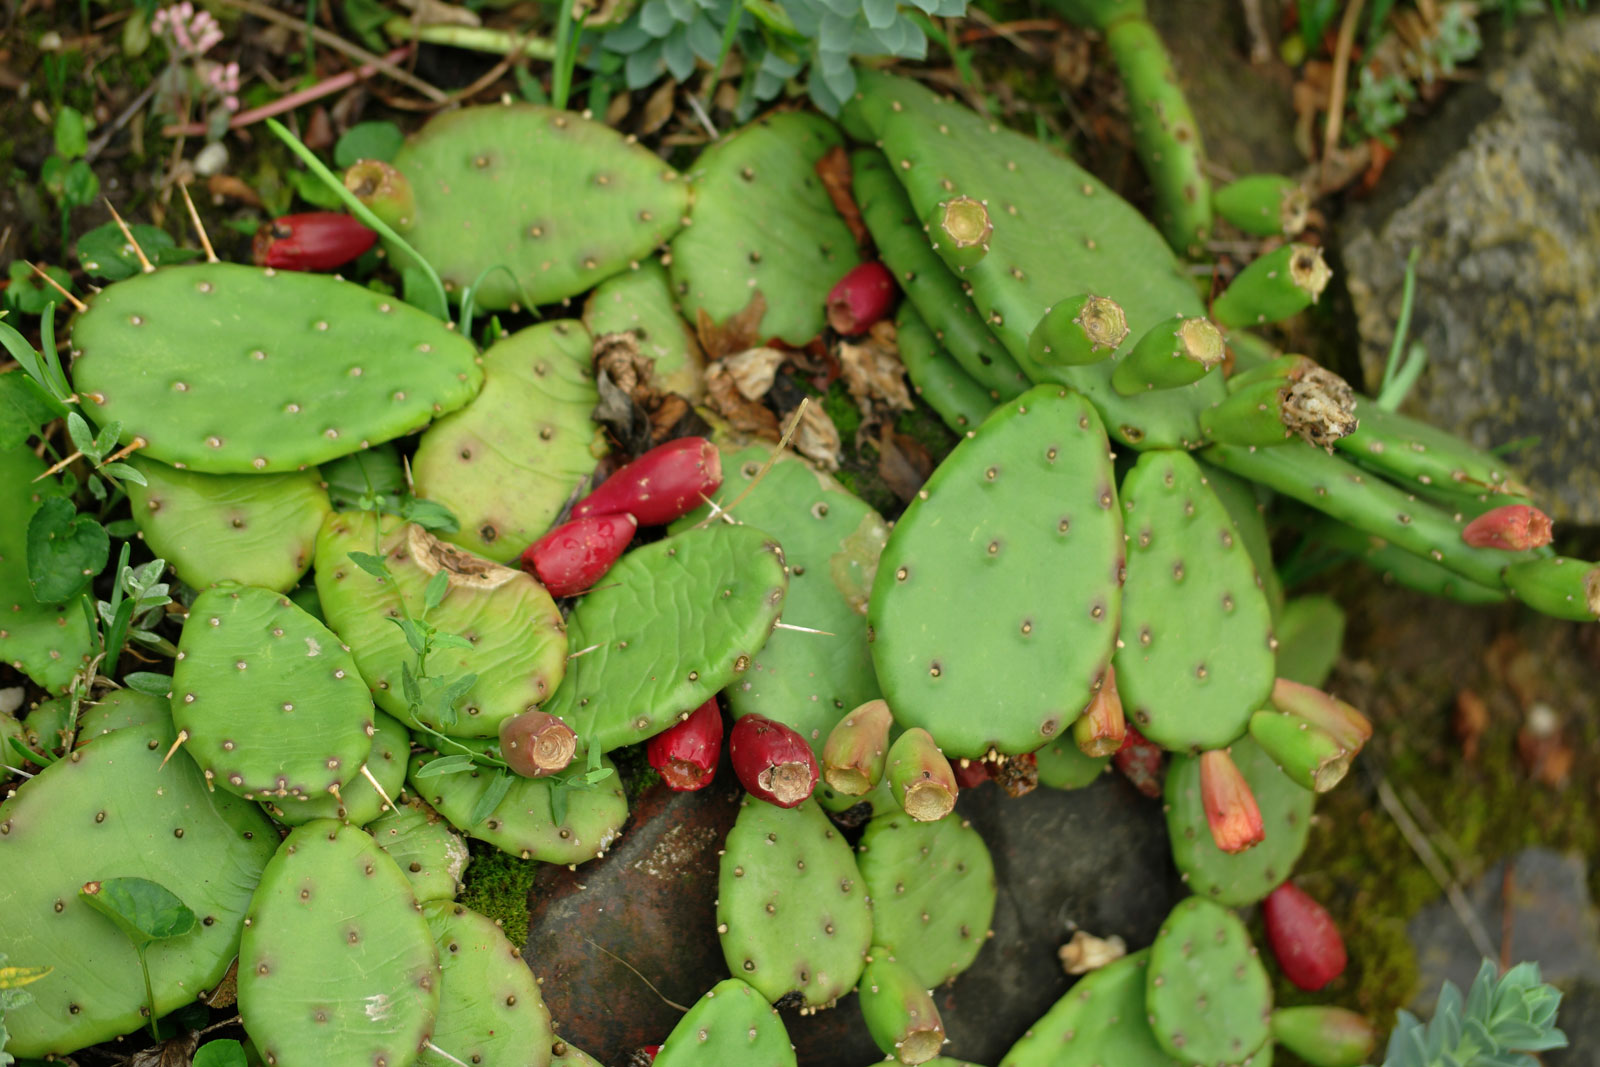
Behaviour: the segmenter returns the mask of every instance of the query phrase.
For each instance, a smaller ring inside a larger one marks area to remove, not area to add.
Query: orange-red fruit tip
[[[594,586],[623,554],[635,535],[637,523],[632,515],[623,513],[573,519],[553,529],[523,551],[520,566],[545,586],[553,597],[574,597]]]
[[[1553,525],[1550,517],[1535,507],[1519,504],[1499,507],[1480,515],[1463,528],[1461,536],[1464,543],[1472,547],[1524,551],[1549,545],[1553,539]]]
[[[893,306],[896,290],[893,276],[882,263],[874,261],[858,265],[846,274],[830,291],[827,300],[827,318],[830,326],[840,334],[854,337],[888,316]]]
[[[1373,735],[1373,726],[1369,719],[1355,707],[1321,690],[1283,678],[1277,678],[1274,685],[1270,702],[1278,709],[1305,719],[1327,731],[1354,756]]]
[[[1201,753],[1200,761],[1201,796],[1211,834],[1218,849],[1228,853],[1242,852],[1265,840],[1264,828],[1259,808],[1248,783],[1225,748]]]
[[[647,759],[668,787],[676,791],[696,791],[710,784],[714,778],[720,755],[724,732],[723,720],[716,698],[712,697],[671,727],[650,739],[647,744]]]
[[[572,509],[572,519],[626,513],[632,515],[640,526],[662,526],[700,507],[722,484],[721,455],[714,444],[702,437],[682,437],[659,445],[620,468]]]

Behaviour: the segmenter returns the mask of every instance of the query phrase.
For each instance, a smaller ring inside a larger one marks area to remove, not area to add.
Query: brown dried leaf
[[[1469,762],[1476,761],[1482,736],[1489,726],[1490,717],[1487,705],[1477,693],[1471,690],[1464,689],[1457,693],[1453,729],[1461,747],[1463,758]]]
[[[234,176],[225,174],[218,174],[207,178],[207,188],[212,196],[235,200],[254,207],[263,207],[263,202],[258,194],[242,180]]]
[[[778,421],[774,413],[763,404],[745,398],[739,391],[732,376],[721,361],[708,365],[705,376],[708,401],[711,408],[727,420],[732,429],[776,442],[781,436]]]
[[[761,345],[760,325],[767,306],[765,295],[758,290],[752,293],[749,303],[739,312],[720,324],[714,323],[703,309],[697,309],[696,330],[701,346],[708,360],[717,360]]]
[[[769,392],[773,385],[777,370],[787,357],[784,351],[768,347],[758,347],[727,357],[722,362],[741,394],[748,400],[760,400]]]
[[[839,454],[842,446],[838,431],[831,419],[821,405],[814,402],[804,405],[799,425],[792,439],[793,448],[822,469],[830,472],[840,470]]]
[[[911,501],[932,472],[934,465],[925,447],[914,438],[895,432],[887,424],[880,430],[878,473],[890,490],[903,501]]]
[[[867,231],[852,193],[852,174],[847,151],[841,146],[835,146],[816,163],[815,169],[834,207],[851,231],[858,246],[865,248],[869,242]]]
[[[899,357],[893,322],[885,321],[873,326],[860,345],[842,341],[837,345],[837,356],[843,377],[850,393],[865,414],[870,413],[875,402],[881,403],[891,410],[911,410],[913,405],[906,379],[905,369]]]
[[[672,118],[678,85],[674,80],[668,79],[647,99],[643,109],[643,115],[638,131],[641,136],[647,136],[656,132]]]

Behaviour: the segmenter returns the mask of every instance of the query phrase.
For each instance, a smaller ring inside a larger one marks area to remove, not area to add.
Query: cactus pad
[[[111,877],[142,877],[172,888],[201,920],[190,935],[152,944],[147,953],[157,1012],[164,1015],[219,984],[234,956],[251,893],[278,844],[277,834],[256,806],[224,793],[210,794],[199,771],[181,755],[161,766],[173,732],[161,726],[132,726],[101,737],[39,772],[0,807],[0,947],[14,961],[55,968],[48,981],[32,984],[33,1002],[6,1010],[7,1050],[22,1057],[60,1056],[139,1028],[146,1000],[139,964],[133,947],[104,916],[82,903],[78,894],[86,882]]]
[[[395,620],[402,617],[400,598],[413,618],[423,613],[428,582],[442,570],[448,579],[443,600],[427,614],[427,622],[443,633],[462,635],[470,644],[468,648],[441,647],[429,655],[428,673],[445,681],[471,673],[478,678],[457,703],[457,717],[449,723],[440,717],[441,709],[427,699],[417,716],[433,729],[459,737],[494,737],[502,721],[543,703],[557,687],[566,670],[567,645],[560,613],[545,588],[524,572],[500,566],[439,541],[421,527],[364,511],[330,514],[317,540],[316,575],[320,603],[331,628],[347,643],[377,706],[407,722],[413,716],[403,691],[402,666],[415,666],[415,655]],[[374,553],[382,554],[394,583],[361,569],[348,555],[353,552]]]
[[[492,309],[549,304],[575,296],[644,257],[679,228],[687,205],[687,188],[678,174],[647,150],[624,139],[617,131],[568,111],[520,104],[462,109],[437,116],[403,146],[392,163],[409,184],[415,205],[406,240],[436,268],[454,295],[473,285],[476,305]],[[399,263],[407,263],[406,255],[391,248]]]
[[[8,517],[0,525],[0,662],[9,663],[51,692],[65,691],[75,673],[90,660],[92,636],[80,605],[43,605],[36,602],[30,590],[27,557],[27,534],[30,519],[45,497],[62,495],[61,484],[52,478],[36,483],[34,479],[45,472],[46,464],[25,447],[0,450],[0,513]]]
[[[463,873],[470,860],[468,848],[439,814],[418,797],[408,796],[404,799],[396,796],[396,808],[381,815],[367,825],[366,829],[406,876],[419,902],[453,899],[459,892]]]
[[[166,698],[142,693],[129,689],[116,689],[102,695],[97,702],[83,707],[78,718],[75,747],[80,747],[95,738],[119,729],[135,726],[146,726],[172,733],[170,706]]]
[[[430,1042],[453,1059],[426,1049],[417,1060],[418,1067],[444,1067],[452,1063],[495,1065],[499,1067],[548,1067],[555,1038],[538,983],[521,956],[491,919],[452,902],[438,901],[424,906],[423,913],[436,944],[442,971],[439,1012]]]
[[[243,1024],[270,1067],[341,1063],[410,1064],[431,1032],[440,1001],[440,963],[433,939],[404,875],[363,830],[320,819],[292,831],[263,872],[246,918],[238,959],[238,1005]]]
[[[977,427],[994,407],[995,399],[941,348],[931,329],[908,301],[900,306],[896,320],[899,353],[915,392],[928,403],[953,432],[963,434]]]
[[[887,1060],[906,1065],[923,1064],[936,1057],[945,1040],[944,1025],[930,992],[919,980],[914,971],[896,959],[886,946],[875,944],[858,986],[858,1001],[867,1029]]]
[[[796,1058],[780,1015],[753,987],[735,977],[722,981],[695,1002],[668,1037],[654,1060],[654,1067],[705,1067],[712,1064],[745,1067],[796,1067]]]
[[[284,472],[316,464],[416,430],[438,414],[462,407],[477,393],[483,379],[472,344],[426,313],[395,299],[331,276],[293,271],[275,272],[224,262],[170,267],[117,282],[90,298],[90,308],[72,322],[73,384],[91,418],[102,425],[120,421],[122,443],[145,439],[144,454],[166,463],[208,473]]]
[[[667,270],[658,258],[642,261],[635,270],[623,271],[597,286],[584,305],[583,323],[593,337],[616,332],[631,332],[636,335],[641,355],[654,361],[655,385],[698,402],[704,395],[703,367],[704,355],[695,337],[679,314]]]
[[[1145,993],[1149,951],[1141,951],[1121,958],[1084,976],[1039,1019],[1000,1061],[1000,1067],[1174,1067],[1177,1063],[1158,1046],[1146,1020]]]
[[[318,528],[331,508],[317,470],[267,475],[211,475],[182,470],[138,456],[129,460],[147,480],[144,486],[125,480],[133,517],[152,553],[168,561],[181,581],[199,590],[227,580],[284,592],[294,587],[310,566]]]
[[[773,1003],[799,1001],[809,1007],[830,1006],[857,985],[871,941],[873,922],[864,881],[848,844],[812,800],[788,810],[746,796],[720,861],[717,919],[722,948],[730,970]]]
[[[670,271],[686,318],[696,323],[703,314],[711,325],[725,325],[759,297],[765,304],[756,331],[760,339],[778,338],[798,348],[822,332],[829,289],[860,261],[853,236],[832,203],[815,168],[823,156],[843,143],[835,126],[820,115],[788,111],[753,123],[704,152],[688,173],[695,195],[688,226],[672,240]]]
[[[374,710],[354,661],[335,635],[280,594],[256,587],[225,585],[206,591],[195,599],[182,634],[173,679],[173,721],[189,737],[185,750],[219,786],[248,798],[290,798],[296,803],[345,785],[358,773],[372,746]]]
[[[1051,742],[1037,750],[1035,754],[1040,784],[1052,788],[1066,790],[1081,788],[1092,784],[1104,771],[1111,757],[1090,757],[1078,747],[1073,736],[1067,735]]]
[[[1244,733],[1249,717],[1265,700],[1275,678],[1271,613],[1249,556],[1225,508],[1208,487],[1199,466],[1184,453],[1162,451],[1145,454],[1123,480],[1122,495],[1128,539],[1127,578],[1123,593],[1121,641],[1115,660],[1117,686],[1127,714],[1144,736],[1170,750],[1187,751],[1219,747]]]
[[[1264,898],[1288,876],[1307,844],[1315,794],[1290,780],[1255,741],[1246,735],[1229,746],[1233,760],[1246,780],[1262,814],[1265,840],[1240,853],[1225,853],[1215,845],[1201,798],[1200,760],[1181,753],[1173,758],[1167,770],[1165,785],[1165,811],[1174,860],[1191,892],[1230,907],[1249,905]]]
[[[1270,1040],[1271,983],[1242,922],[1220,905],[1194,896],[1181,901],[1168,915],[1150,951],[1145,995],[1153,1032],[1162,1048],[1185,1063],[1214,1067],[1243,1063]]]
[[[265,803],[266,810],[278,821],[290,826],[302,825],[314,819],[335,819],[356,826],[365,826],[388,810],[388,801],[396,801],[403,787],[410,754],[410,734],[403,723],[381,712],[375,712],[372,748],[363,765],[382,788],[382,796],[364,774],[358,773],[340,792],[339,796],[323,795],[299,802]]]
[[[599,399],[590,362],[591,338],[579,323],[565,319],[528,328],[500,340],[483,355],[486,387],[470,408],[441,421],[423,435],[411,464],[417,493],[449,508],[460,521],[460,531],[444,536],[453,543],[500,563],[509,562],[542,534],[596,466],[595,428],[589,416]]]
[[[977,758],[993,747],[1008,755],[1033,751],[1068,727],[1084,709],[1111,656],[1117,626],[1123,558],[1122,519],[1117,508],[1108,443],[1094,408],[1080,395],[1049,385],[1036,387],[997,410],[941,464],[899,521],[880,560],[869,612],[879,682],[899,724],[926,728],[948,758]],[[962,606],[981,606],[991,621],[980,627]]]
[[[940,985],[969,968],[986,942],[996,903],[994,866],[982,837],[966,822],[955,817],[920,823],[901,813],[872,819],[862,837],[857,861],[873,906],[873,941],[888,948],[925,989]]]
[[[767,640],[783,604],[788,581],[782,551],[770,537],[754,527],[719,523],[685,531],[629,552],[608,572],[604,586],[588,594],[570,616],[568,639],[573,652],[565,680],[544,709],[563,718],[584,743],[606,751],[652,737],[744,675]]]

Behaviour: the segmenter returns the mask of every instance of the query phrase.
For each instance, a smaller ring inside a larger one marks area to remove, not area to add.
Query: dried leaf
[[[1105,966],[1127,955],[1127,948],[1123,939],[1116,935],[1103,939],[1094,936],[1079,928],[1068,943],[1057,951],[1067,975],[1081,975]]]
[[[714,323],[703,309],[697,309],[696,331],[702,348],[708,360],[717,360],[761,345],[760,324],[764,316],[767,305],[765,296],[758,290],[752,293],[749,303],[739,312],[720,324]]]
[[[656,132],[672,117],[678,85],[674,80],[668,79],[647,99],[643,109],[643,115],[638,132],[642,136],[647,136]]]
[[[830,472],[839,470],[841,445],[839,433],[825,410],[817,402],[804,405],[799,424],[792,441],[794,449],[811,460],[819,468]],[[786,426],[793,413],[785,418]]]
[[[875,403],[880,403],[890,410],[911,410],[913,405],[906,379],[905,369],[899,357],[893,322],[877,323],[859,345],[841,341],[837,347],[837,356],[847,388],[865,415],[870,413]]]
[[[1490,718],[1487,706],[1481,697],[1471,690],[1463,689],[1457,694],[1453,728],[1461,748],[1463,758],[1468,762],[1475,761],[1479,752],[1480,739],[1489,726]]]
[[[781,435],[777,418],[764,404],[745,398],[739,391],[732,376],[720,360],[707,367],[705,378],[709,406],[730,423],[732,429],[776,442]]]
[[[852,175],[848,154],[842,146],[834,146],[814,166],[834,207],[851,231],[858,246],[865,248],[869,242],[867,231],[852,193]]]
[[[768,347],[758,347],[728,357],[721,362],[733,379],[736,387],[747,400],[761,400],[772,387],[778,367],[785,361],[786,355],[783,351]]]
[[[914,438],[895,432],[887,424],[880,430],[878,473],[890,490],[903,501],[910,501],[932,473],[934,465],[925,447]]]
[[[212,196],[239,201],[253,207],[263,207],[263,202],[259,195],[247,184],[235,176],[224,174],[217,174],[207,178],[207,189]]]

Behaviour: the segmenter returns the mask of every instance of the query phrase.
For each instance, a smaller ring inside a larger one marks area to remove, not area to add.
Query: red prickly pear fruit
[[[800,734],[787,726],[757,714],[746,714],[735,721],[729,740],[730,757],[737,777],[746,790],[755,797],[783,808],[796,807],[810,797],[819,779],[818,764],[809,744]]]
[[[332,270],[357,259],[372,247],[378,235],[354,218],[337,212],[313,212],[280,217],[262,225],[253,238],[253,259],[258,266],[301,271]]]
[[[572,761],[576,752],[576,734],[561,718],[549,713],[533,709],[507,719],[498,726],[502,757],[513,772],[529,778],[545,777],[565,769]]]
[[[576,505],[572,512],[572,519],[630,513],[641,527],[664,525],[699,507],[722,483],[721,458],[717,448],[703,437],[684,437],[667,442],[648,451],[616,471],[608,479]]]
[[[1201,796],[1212,838],[1219,849],[1230,854],[1243,852],[1264,840],[1265,832],[1259,809],[1249,785],[1225,748],[1205,752],[1200,755]]]
[[[1347,962],[1346,950],[1340,934],[1330,915],[1317,901],[1291,883],[1285,882],[1268,895],[1263,905],[1263,915],[1270,946],[1286,977],[1302,990],[1315,993],[1343,973]]]
[[[1080,750],[1087,756],[1098,758],[1114,754],[1122,748],[1128,730],[1121,701],[1116,687],[1113,667],[1108,665],[1102,683],[1079,718],[1073,723],[1074,738]]]
[[[975,788],[991,780],[990,766],[985,760],[961,758],[950,764],[959,788],[963,790]]]
[[[1113,757],[1113,764],[1142,794],[1153,798],[1159,798],[1163,792],[1163,749],[1144,738],[1131,723],[1126,723],[1123,743]]]
[[[1506,505],[1487,512],[1474,519],[1463,528],[1461,536],[1463,543],[1473,547],[1523,551],[1548,545],[1553,541],[1553,526],[1550,517],[1537,508],[1527,505]]]
[[[1355,1067],[1368,1062],[1377,1044],[1377,1032],[1365,1016],[1347,1009],[1324,1005],[1279,1008],[1273,1012],[1270,1023],[1273,1040],[1315,1067]]]
[[[595,585],[631,544],[638,524],[632,515],[624,513],[574,519],[555,528],[524,550],[520,560],[521,567],[544,585],[553,597],[566,597],[578,595]]]
[[[833,287],[827,297],[827,318],[830,326],[840,335],[851,336],[860,334],[888,316],[893,306],[896,289],[892,274],[881,262],[871,261],[856,266]]]
[[[922,728],[915,727],[905,731],[890,748],[887,761],[887,776],[894,799],[914,821],[935,821],[949,814],[955,804],[959,789],[953,770],[930,734]]]
[[[716,698],[712,697],[673,726],[651,738],[647,745],[647,761],[659,773],[665,785],[676,791],[694,791],[703,788],[713,780],[720,755],[724,732],[723,720]]]
[[[829,786],[842,795],[859,796],[870,792],[882,778],[889,745],[888,737],[893,721],[889,706],[880,698],[862,704],[840,720],[830,732],[824,744],[822,756],[823,775]]]
[[[1326,731],[1354,757],[1374,733],[1372,724],[1359,710],[1321,690],[1279,677],[1275,682],[1271,697],[1271,704],[1279,710],[1297,716]]]

